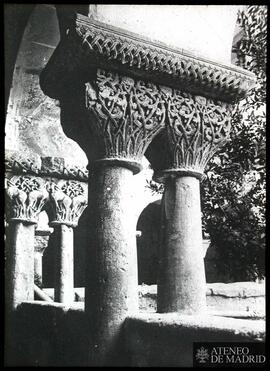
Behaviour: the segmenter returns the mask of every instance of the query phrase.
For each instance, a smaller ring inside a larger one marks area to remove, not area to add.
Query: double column
[[[238,69],[224,67],[167,47],[160,43],[150,41],[83,16],[76,14],[68,33],[64,33],[61,41],[40,77],[41,86],[45,94],[60,101],[62,126],[65,133],[79,144],[87,154],[89,161],[89,248],[88,252],[85,309],[89,321],[90,365],[114,365],[115,348],[122,323],[128,313],[137,309],[137,293],[136,232],[135,223],[129,210],[132,175],[140,171],[141,159],[152,140],[165,126],[170,158],[167,169],[156,176],[165,182],[164,209],[164,234],[161,249],[158,289],[158,308],[160,312],[175,311],[192,314],[205,311],[205,279],[203,261],[199,182],[207,161],[227,138],[229,127],[228,113],[226,104],[199,96],[218,97],[232,103],[238,96],[243,96],[253,80],[253,76],[249,76]],[[170,89],[166,86],[184,89],[192,94]]]
[[[6,195],[6,213],[8,224],[6,250],[6,270],[5,274],[6,286],[6,298],[7,308],[11,309],[15,309],[17,305],[23,301],[34,300],[34,247],[35,227],[38,221],[38,216],[48,199],[48,193],[41,178],[37,178],[33,176],[13,176],[7,180]]]
[[[200,181],[203,177],[203,172],[207,163],[217,149],[225,143],[228,137],[230,128],[230,108],[228,104],[175,90],[167,89],[168,114],[166,124],[166,131],[168,150],[169,168],[155,174],[156,179],[165,183],[165,188],[162,205],[162,234],[159,258],[157,305],[157,312],[178,312],[184,314],[203,314],[206,310],[206,286],[203,248],[202,243],[202,231],[200,193]]]
[[[87,192],[86,185],[77,181],[67,180],[52,181],[49,186],[50,204],[49,203],[50,208],[48,211],[50,222],[50,226],[54,228],[55,245],[56,249],[55,254],[55,268],[54,301],[67,304],[74,302],[74,235],[73,230],[77,225],[79,219],[87,205]]]

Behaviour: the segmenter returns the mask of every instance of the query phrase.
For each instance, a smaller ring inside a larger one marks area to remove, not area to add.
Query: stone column
[[[92,174],[89,186],[90,221],[91,235],[91,252],[89,256],[89,269],[86,287],[85,309],[90,321],[90,326],[92,334],[91,364],[100,365],[112,365],[119,364],[119,356],[124,346],[119,344],[119,336],[122,324],[127,315],[138,310],[138,280],[136,238],[136,222],[132,208],[132,177],[142,169],[141,163],[142,157],[148,145],[154,136],[164,127],[165,109],[160,90],[153,84],[148,84],[117,74],[98,69],[95,84],[91,82],[86,84],[86,106],[92,121],[94,135],[99,144],[97,159],[91,161],[89,165],[92,169]]]
[[[40,230],[36,229],[35,234],[35,241],[34,245],[35,251],[34,261],[34,265],[35,281],[41,285],[42,285],[42,261],[44,252],[48,245],[49,238],[51,233],[52,233],[51,230]]]
[[[70,180],[70,181],[61,180],[59,181],[51,182],[49,187],[50,201],[50,209],[48,211],[50,222],[50,226],[54,228],[55,241],[57,243],[55,255],[55,287],[54,300],[61,303],[69,304],[74,301],[74,241],[73,230],[77,225],[79,219],[87,205],[86,185],[80,182]]]
[[[89,159],[89,246],[87,264],[87,278],[85,292],[85,309],[89,322],[89,329],[91,337],[90,362],[94,365],[109,365],[119,362],[119,353],[122,349],[118,342],[122,324],[128,313],[135,312],[138,308],[138,295],[137,290],[138,282],[136,240],[136,223],[131,204],[132,197],[133,175],[139,172],[142,168],[141,161],[145,151],[154,136],[164,128],[165,112],[163,97],[159,88],[154,84],[148,83],[115,73],[97,69],[93,78],[88,80],[77,92],[77,105],[71,104],[74,94],[69,97],[67,93],[60,99],[62,124],[65,129],[81,146],[85,151]],[[74,128],[75,121],[79,129]]]
[[[38,215],[48,199],[48,193],[45,188],[45,185],[42,179],[30,176],[14,176],[7,180],[6,197],[7,195],[6,208],[7,218],[9,225],[7,233],[6,254],[6,269],[5,276],[7,285],[6,290],[6,301],[9,309],[15,309],[20,302],[34,299],[34,244],[35,226],[38,220]]]
[[[203,176],[205,165],[218,148],[224,144],[228,136],[230,128],[230,105],[179,91],[167,89],[168,109],[167,134],[171,167],[156,174],[157,179],[165,181],[165,190],[163,198],[163,236],[160,251],[158,281],[157,312],[179,312],[185,314],[203,314],[206,310],[206,286],[204,262],[204,253],[202,243],[202,232],[200,194],[200,180]]]
[[[132,237],[127,237],[129,212],[121,200],[129,198],[121,189],[128,189],[127,183],[132,179],[131,174],[139,171],[141,159],[152,140],[165,127],[165,121],[171,121],[171,111],[170,94],[165,95],[160,85],[184,89],[193,94],[217,97],[222,96],[231,101],[238,96],[243,96],[255,77],[233,67],[227,68],[177,49],[168,48],[164,44],[144,39],[139,35],[104,24],[79,14],[75,14],[68,33],[64,33],[59,45],[40,76],[40,85],[45,94],[60,101],[61,113],[61,121],[64,132],[81,146],[88,156],[92,182],[89,186],[89,228],[88,275],[86,286],[85,311],[89,321],[89,338],[91,338],[90,365],[113,365],[114,343],[123,322],[129,312],[131,293],[136,291],[137,282],[133,282],[134,289],[128,280],[131,273],[136,275],[137,265],[128,263],[136,260],[135,240],[136,236],[135,222]],[[189,154],[186,162],[175,168],[197,164],[196,157]],[[111,283],[120,279],[120,290],[115,290]],[[189,148],[200,140],[196,137],[185,145]],[[181,103],[175,110],[180,113]],[[173,153],[179,150],[177,144]],[[124,257],[126,250],[130,257]],[[121,269],[126,266],[128,273]],[[185,141],[190,133],[184,135]],[[188,172],[185,176],[194,176]],[[120,349],[123,354],[124,345]]]

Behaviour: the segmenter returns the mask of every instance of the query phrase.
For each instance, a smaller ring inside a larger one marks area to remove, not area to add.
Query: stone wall
[[[176,314],[142,313],[126,319],[121,334],[121,357],[118,362],[123,366],[148,367],[157,366],[192,367],[192,347],[194,341],[260,342],[265,340],[265,322],[212,316],[187,316]],[[36,366],[40,367],[89,366],[88,359],[88,352],[89,336],[86,317],[83,308],[83,303],[75,303],[70,307],[55,303],[37,302],[22,303],[11,317],[7,318],[6,329],[6,343],[5,366]],[[12,331],[16,331],[16,337],[12,336]]]
[[[248,318],[252,319],[265,318],[265,283],[247,282],[236,282],[229,284],[219,283],[207,284],[207,305],[209,313],[228,317],[241,318]],[[138,286],[139,304],[140,311],[153,313],[156,312],[157,306],[157,285],[147,285],[143,284]],[[74,290],[74,301],[79,302],[84,302],[85,292],[84,287],[76,287]],[[53,299],[54,297],[54,290],[51,288],[47,288],[43,291]]]
[[[125,323],[125,332],[127,345],[131,358],[131,366],[136,367],[193,367],[193,342],[259,342],[264,341],[264,330],[265,326],[264,321],[254,321],[221,317],[201,316],[187,316],[176,313],[160,314],[142,313],[136,316],[128,318]]]
[[[265,287],[264,283],[248,282],[237,282],[228,284],[222,283],[207,283],[207,305],[209,313],[218,314],[230,317],[241,318],[265,318]],[[155,312],[157,308],[156,302],[157,298],[157,289],[156,285],[141,285],[139,289],[140,305],[140,310],[142,311]]]

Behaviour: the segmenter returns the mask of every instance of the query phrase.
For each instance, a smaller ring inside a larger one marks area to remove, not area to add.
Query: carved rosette
[[[57,184],[53,182],[48,185],[48,189],[50,197],[50,208],[49,212],[50,224],[52,226],[59,224],[64,224],[71,227],[76,227],[78,223],[80,217],[87,206],[87,185],[80,182],[74,181],[68,181],[60,180]]]
[[[6,192],[7,200],[6,204],[7,208],[7,215],[8,221],[19,221],[31,224],[36,224],[38,220],[38,216],[44,206],[48,200],[48,193],[46,189],[44,180],[43,179],[31,176],[13,176],[12,178],[7,180],[7,185]]]
[[[216,101],[200,96],[196,96],[176,90],[167,89],[163,91],[167,98],[167,123],[166,127],[169,145],[169,150],[171,157],[171,168],[165,171],[173,173],[174,171],[190,174],[201,177],[207,163],[217,150],[226,143],[230,132],[230,125],[231,105],[220,101]]]
[[[96,118],[93,123],[95,132],[100,143],[100,157],[104,159],[121,159],[139,162],[151,141],[164,127],[166,114],[164,97],[159,87],[151,83],[138,80],[137,82],[131,78],[114,73],[98,69],[97,72],[97,78],[95,82],[86,84],[86,107]]]

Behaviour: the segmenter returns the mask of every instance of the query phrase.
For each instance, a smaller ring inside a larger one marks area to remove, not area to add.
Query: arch
[[[161,223],[161,200],[157,200],[147,205],[143,210],[139,217],[137,224],[137,230],[141,232],[137,237],[137,244],[138,266],[138,280],[139,284],[145,283],[149,285],[157,283],[158,257],[158,247],[160,239],[159,235]]]

